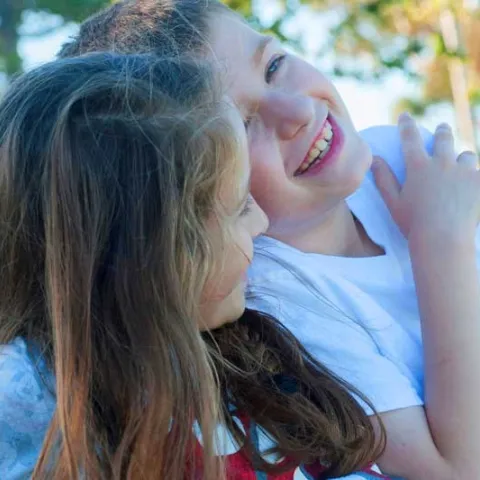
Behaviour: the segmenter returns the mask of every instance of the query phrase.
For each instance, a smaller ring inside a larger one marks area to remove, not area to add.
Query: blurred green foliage
[[[60,24],[55,25],[55,29],[68,22],[79,22],[91,14],[110,3],[110,0],[0,0],[0,70],[6,73],[8,77],[22,70],[22,61],[18,52],[18,43],[20,38],[20,34],[19,30],[25,18],[27,12],[47,13],[58,15],[61,19]],[[44,28],[39,24],[37,30],[30,35],[35,36],[41,36],[51,31],[51,27]]]
[[[480,6],[472,7],[473,2],[462,0],[274,0],[283,12],[273,24],[265,27],[283,38],[286,24],[294,17],[299,7],[306,6],[314,13],[335,13],[336,20],[327,35],[327,42],[316,52],[319,57],[326,53],[334,52],[334,63],[331,74],[352,77],[362,81],[372,81],[379,80],[392,71],[400,71],[419,86],[415,98],[401,98],[393,114],[406,109],[419,116],[423,115],[428,107],[437,103],[453,101],[453,93],[456,88],[456,116],[461,131],[462,127],[459,117],[468,116],[468,112],[462,111],[458,103],[460,97],[466,97],[472,106],[480,106],[480,45],[478,34],[480,30]],[[250,12],[259,12],[261,0],[240,0],[223,0],[231,7],[241,12],[249,12],[252,23],[259,24],[258,17]],[[459,86],[452,82],[449,71],[454,61],[463,64],[467,88],[459,93]],[[441,18],[447,12],[454,20],[450,33],[441,27]],[[459,41],[456,48],[448,48],[448,40],[451,35],[457,36]],[[302,38],[294,38],[295,45],[302,44]],[[325,38],[325,31],[320,35]]]
[[[480,105],[480,43],[477,38],[480,27],[480,7],[467,9],[463,4],[465,0],[222,0],[229,6],[244,16],[254,27],[276,35],[283,41],[300,50],[303,43],[302,32],[295,38],[287,34],[286,26],[297,14],[300,7],[307,7],[313,14],[336,13],[329,32],[321,31],[321,37],[327,41],[319,44],[317,55],[334,52],[334,61],[331,73],[338,76],[354,77],[361,81],[374,81],[382,78],[391,71],[399,70],[419,84],[415,98],[400,99],[397,109],[409,108],[413,113],[421,114],[432,104],[451,100],[454,86],[448,73],[452,60],[460,61],[467,67],[468,79],[468,95],[471,103]],[[113,0],[0,0],[0,68],[9,76],[22,70],[22,62],[18,52],[18,45],[21,27],[28,12],[39,12],[55,14],[62,24],[81,21],[92,13],[109,4]],[[447,9],[455,17],[457,32],[461,38],[458,48],[448,49],[445,34],[440,27],[440,15]],[[267,2],[275,3],[281,13],[269,24],[262,23],[261,9]],[[40,36],[51,30],[40,25],[30,36]]]

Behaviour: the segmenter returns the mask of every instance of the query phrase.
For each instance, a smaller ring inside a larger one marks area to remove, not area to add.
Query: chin
[[[234,323],[241,317],[245,310],[246,306],[244,288],[235,291],[228,297],[218,306],[214,315],[210,320],[208,325],[209,329],[218,328],[226,324]]]
[[[245,298],[243,290],[242,289],[242,293],[241,298],[238,299],[232,307],[232,311],[231,320],[228,322],[231,323],[237,321],[243,314],[245,310],[246,306]]]
[[[349,191],[347,196],[355,192],[361,185],[365,179],[365,177],[371,167],[372,161],[372,153],[368,144],[360,137],[358,137],[358,141],[352,147],[349,156],[351,159],[347,166],[348,170],[345,176],[345,185],[349,187]]]

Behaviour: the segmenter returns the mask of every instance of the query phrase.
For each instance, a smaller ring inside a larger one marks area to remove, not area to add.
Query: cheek
[[[200,310],[202,318],[202,320],[199,326],[201,330],[210,330],[221,327],[224,324],[233,322],[239,319],[245,308],[245,287],[239,285],[226,297],[221,300],[214,302],[209,302],[202,305]]]
[[[250,188],[252,196],[269,219],[275,217],[278,210],[281,205],[289,187],[289,182],[285,175],[283,160],[274,145],[270,145],[266,142],[257,142],[250,146],[251,170],[251,181]]]
[[[224,252],[223,258],[219,260],[210,279],[208,280],[205,288],[203,297],[206,302],[218,302],[230,295],[239,285],[244,283],[246,279],[246,272],[253,256],[253,247],[252,242],[248,234],[242,233],[236,236],[236,243],[228,246]]]
[[[329,89],[330,83],[327,78],[317,69],[310,64],[299,57],[295,56],[291,62],[290,68],[288,68],[288,74],[286,80],[288,83],[290,88],[297,87],[296,89],[302,92],[307,92],[311,90],[310,86],[314,86],[317,88]]]
[[[342,118],[347,119],[347,122],[353,126],[353,124],[345,104],[342,98],[331,80],[312,65],[296,57],[295,64],[289,71],[290,75],[289,81],[295,90],[303,92],[310,92],[313,97],[322,98],[328,102],[333,111],[342,115]]]
[[[253,256],[253,245],[250,237],[247,232],[241,232],[236,236],[238,245],[232,245],[227,248],[225,252],[224,261],[215,268],[210,280],[207,283],[202,297],[201,312],[204,324],[201,328],[206,328],[210,329],[218,327],[225,323],[233,321],[239,318],[245,307],[245,297],[246,275],[247,270]]]

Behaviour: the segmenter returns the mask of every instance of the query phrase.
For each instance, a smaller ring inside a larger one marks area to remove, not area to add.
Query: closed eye
[[[249,129],[255,121],[259,115],[258,114],[258,107],[257,107],[250,109],[245,115],[243,121],[245,128],[248,134]]]
[[[240,216],[245,216],[249,214],[252,210],[253,200],[253,198],[249,195],[242,210],[240,214]]]
[[[250,126],[253,119],[253,117],[251,114],[244,119],[244,124],[245,130],[249,131],[248,130],[249,126]]]

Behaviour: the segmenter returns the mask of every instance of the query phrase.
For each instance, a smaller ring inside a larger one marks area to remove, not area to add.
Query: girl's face
[[[209,223],[212,241],[216,257],[214,267],[203,293],[203,298],[201,306],[202,322],[201,329],[214,329],[226,323],[236,321],[242,314],[245,308],[245,290],[247,274],[247,270],[253,258],[253,238],[265,232],[268,225],[267,217],[250,195],[250,166],[246,133],[242,118],[236,108],[230,105],[227,109],[228,119],[231,123],[239,144],[233,170],[229,178],[225,178],[219,193],[219,199],[225,214],[210,219]],[[226,234],[224,239],[222,232]]]
[[[288,54],[275,39],[259,34],[234,15],[225,13],[212,18],[210,38],[214,54],[227,78],[229,94],[239,108],[246,123],[252,170],[250,191],[269,218],[270,224],[267,234],[285,241],[292,235],[297,235],[322,221],[325,215],[358,188],[371,164],[371,154],[369,148],[357,133],[343,102],[333,85],[323,74],[298,57]]]

